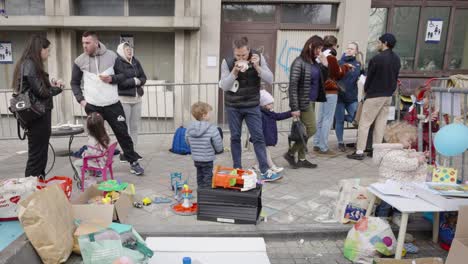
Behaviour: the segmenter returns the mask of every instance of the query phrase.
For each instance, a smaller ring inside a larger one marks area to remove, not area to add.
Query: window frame
[[[225,22],[223,18],[223,10],[221,10],[221,24],[227,24],[233,28],[239,28],[239,30],[252,30],[259,29],[282,30],[325,30],[334,31],[338,30],[338,19],[339,9],[342,5],[339,3],[322,3],[296,2],[291,4],[328,4],[336,6],[336,12],[330,24],[317,24],[295,23],[282,23],[281,21],[282,3],[272,2],[235,2],[223,1],[222,5],[236,4],[253,5],[271,5],[275,6],[275,16],[273,21],[269,22],[255,21],[254,23],[245,21],[233,22]]]
[[[420,12],[417,35],[416,37],[415,62],[412,70],[404,70],[400,71],[400,77],[439,77],[457,74],[468,74],[468,69],[460,69],[452,70],[448,69],[449,57],[450,56],[454,38],[455,16],[457,10],[462,9],[468,9],[468,2],[460,0],[451,0],[449,1],[437,0],[373,0],[371,7],[374,8],[387,8],[387,21],[386,28],[387,32],[392,32],[393,28],[392,27],[394,13],[396,7],[420,7]],[[443,55],[443,64],[441,70],[429,71],[418,70],[417,63],[419,60],[421,45],[421,34],[425,34],[425,24],[422,20],[425,9],[432,7],[449,7],[450,11],[448,20],[447,35],[447,41]]]
[[[124,10],[123,17],[139,17],[141,16],[130,15],[130,1],[132,0],[124,0],[123,6]],[[74,15],[75,16],[81,16],[85,17],[88,15],[82,15],[78,14],[75,5],[77,3],[73,3],[71,11]],[[174,5],[174,13],[170,15],[166,16],[149,16],[152,17],[172,17],[176,16],[176,12],[175,7]],[[113,16],[115,16],[114,14]],[[120,17],[119,15],[118,17]],[[174,4],[175,6],[175,3]]]

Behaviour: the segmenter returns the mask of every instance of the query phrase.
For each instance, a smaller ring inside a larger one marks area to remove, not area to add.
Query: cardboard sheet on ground
[[[462,264],[467,263],[468,255],[468,206],[460,207],[459,213],[456,231],[454,240],[453,240],[449,254],[447,258],[446,264]]]
[[[267,254],[265,242],[263,238],[248,238],[226,237],[221,238],[207,237],[148,237],[146,240],[147,246],[155,252],[155,253],[149,264],[181,264],[184,257],[191,257],[193,264],[217,264],[221,263],[226,264],[251,263],[260,264],[270,264]]]

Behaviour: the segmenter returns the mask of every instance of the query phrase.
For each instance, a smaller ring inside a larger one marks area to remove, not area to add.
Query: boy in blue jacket
[[[262,125],[264,137],[267,148],[267,159],[269,167],[276,173],[283,171],[283,167],[277,167],[272,160],[271,153],[271,149],[276,146],[278,140],[278,136],[277,121],[278,121],[290,118],[292,116],[290,111],[281,113],[277,113],[273,111],[273,107],[274,99],[272,95],[266,90],[260,90],[260,104],[262,115]]]
[[[191,106],[191,112],[196,121],[193,121],[188,127],[186,133],[186,142],[190,145],[192,158],[194,160],[194,164],[197,169],[197,183],[198,187],[207,187],[211,186],[213,173],[213,165],[215,158],[215,154],[223,153],[223,141],[217,126],[209,122],[212,108],[209,104],[202,102],[197,102]]]

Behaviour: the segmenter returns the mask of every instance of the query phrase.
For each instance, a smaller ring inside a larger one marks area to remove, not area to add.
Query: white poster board
[[[249,238],[247,237],[148,237],[146,240],[147,246],[154,251],[154,255],[148,264],[181,264],[184,257],[190,257],[192,260],[192,264],[237,264],[241,263],[270,264],[266,249],[264,238],[254,237]]]
[[[429,19],[427,23],[427,25],[425,37],[425,42],[428,43],[439,43],[441,39],[442,33],[443,21],[440,19]]]
[[[13,63],[12,48],[12,43],[10,42],[4,41],[0,41],[0,64],[11,64]]]

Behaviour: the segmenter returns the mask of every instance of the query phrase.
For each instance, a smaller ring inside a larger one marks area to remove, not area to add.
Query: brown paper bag
[[[72,208],[62,189],[58,185],[54,185],[36,192],[24,200],[20,202],[19,211],[19,219],[29,240],[45,264],[55,264],[65,262],[69,257],[72,251],[73,244],[74,222]]]

